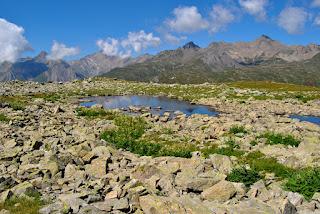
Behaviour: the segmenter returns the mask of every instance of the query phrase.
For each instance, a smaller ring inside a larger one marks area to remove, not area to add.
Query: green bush
[[[245,129],[245,128],[244,126],[240,126],[234,125],[236,126],[232,126],[229,131],[229,134],[236,134],[241,133],[245,134],[249,132]]]
[[[205,148],[199,151],[205,156],[203,157],[209,157],[210,154],[219,154],[228,156],[232,156],[239,157],[243,155],[244,153],[243,151],[239,150],[240,148],[241,147],[237,144],[236,144],[234,140],[230,140],[226,142],[227,146],[227,147],[218,148],[217,145],[214,145],[208,146]]]
[[[248,154],[245,158],[245,163],[248,163],[252,169],[253,169],[260,172],[266,172],[273,173],[278,177],[283,178],[287,178],[291,176],[294,171],[294,169],[288,167],[282,164],[277,162],[278,161],[274,158],[268,158],[260,152],[253,152]]]
[[[0,203],[0,210],[4,210],[3,209],[7,210],[12,214],[38,214],[41,207],[42,206],[44,205],[44,201],[41,200],[41,196],[40,194],[35,192],[29,193],[27,191],[26,196],[20,197],[14,197],[7,199],[4,203]]]
[[[258,143],[256,140],[252,140],[250,143],[251,146],[255,146],[259,144]]]
[[[95,108],[89,108],[81,107],[76,109],[76,112],[78,116],[91,117],[89,118],[100,117],[105,117],[103,118],[111,120],[115,118],[116,113],[111,111],[107,111],[103,109]]]
[[[155,156],[153,157],[162,156],[172,156],[190,158],[192,152],[196,150],[194,146],[187,144],[183,143],[165,142],[149,142],[146,140],[141,138],[145,132],[148,127],[147,123],[143,119],[139,117],[133,117],[125,115],[117,116],[114,121],[118,129],[105,131],[101,136],[101,138],[112,144],[117,148],[121,148],[136,154],[144,156]]]
[[[263,178],[260,176],[258,171],[251,169],[247,169],[244,167],[240,167],[242,168],[237,168],[232,170],[228,175],[226,179],[227,180],[233,182],[240,182],[246,184],[244,185],[248,187],[250,186],[259,180]]]
[[[9,121],[9,120],[6,115],[5,115],[1,113],[0,114],[0,121],[6,122]]]
[[[285,135],[268,132],[264,134],[258,137],[261,138],[266,138],[267,140],[267,144],[273,145],[278,144],[288,145],[296,147],[298,147],[300,143],[300,141],[296,139],[291,135]]]
[[[309,200],[313,197],[314,193],[319,192],[320,190],[320,168],[315,168],[317,169],[305,169],[293,174],[289,178],[287,182],[285,184],[285,188],[290,191],[295,192],[297,192],[301,194],[308,200]]]

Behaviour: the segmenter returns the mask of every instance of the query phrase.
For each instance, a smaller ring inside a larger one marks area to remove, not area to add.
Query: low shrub
[[[253,152],[251,153],[250,153],[246,156],[244,161],[249,164],[251,168],[257,171],[262,172],[266,172],[273,173],[278,177],[282,178],[286,178],[290,177],[295,170],[277,162],[276,158],[271,158],[265,157],[265,155],[260,152]]]
[[[241,133],[245,134],[249,132],[245,129],[245,128],[244,126],[240,126],[234,125],[236,126],[232,126],[229,131],[229,134],[236,134]]]
[[[240,150],[239,151],[240,147],[234,140],[230,140],[226,142],[227,146],[227,147],[218,148],[218,146],[216,145],[207,146],[207,147],[199,151],[205,156],[203,157],[209,157],[210,154],[219,154],[229,156],[241,157],[244,153],[245,152]]]
[[[1,113],[0,114],[0,121],[6,122],[9,121],[8,117],[5,115]]]
[[[296,147],[298,147],[300,143],[300,141],[296,139],[291,135],[285,135],[274,133],[268,132],[260,136],[259,137],[259,138],[263,138],[267,139],[267,144],[273,145],[278,144],[288,145]]]
[[[301,194],[308,200],[310,200],[316,192],[320,192],[320,168],[315,168],[317,169],[305,169],[293,174],[290,176],[285,184],[285,189],[286,189],[293,192],[297,192]]]
[[[259,173],[259,172],[253,169],[247,169],[244,167],[240,167],[242,168],[237,168],[232,170],[228,175],[226,179],[227,180],[233,182],[239,182],[244,183],[247,188],[262,178]]]
[[[12,214],[38,214],[41,207],[45,204],[41,197],[40,193],[36,192],[28,192],[27,191],[26,196],[20,197],[13,197],[8,199],[4,202],[0,204],[0,210],[7,210]]]

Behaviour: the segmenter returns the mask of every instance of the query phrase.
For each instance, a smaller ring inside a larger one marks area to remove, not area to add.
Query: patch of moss
[[[300,143],[300,141],[296,139],[291,135],[285,135],[276,133],[268,132],[258,137],[259,138],[263,138],[267,139],[267,144],[273,145],[278,144],[288,145],[296,147],[298,147]]]

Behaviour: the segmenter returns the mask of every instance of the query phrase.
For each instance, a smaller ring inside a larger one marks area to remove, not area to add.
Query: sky
[[[174,49],[189,41],[193,41],[201,47],[207,47],[211,42],[220,41],[230,42],[243,41],[251,41],[264,34],[283,43],[292,45],[297,44],[305,45],[311,43],[320,44],[320,0],[194,0],[116,0],[27,0],[1,0],[0,7],[0,62],[7,61],[15,61],[22,56],[34,56],[43,50],[49,52],[48,59],[75,59],[99,51],[111,56],[132,57],[147,53],[155,54],[162,50],[169,49]]]

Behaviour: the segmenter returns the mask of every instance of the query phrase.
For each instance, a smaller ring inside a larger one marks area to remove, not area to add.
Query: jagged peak
[[[257,40],[261,40],[274,41],[272,38],[264,34],[260,36]]]
[[[187,43],[181,48],[186,49],[199,49],[200,47],[193,42],[191,41]]]

